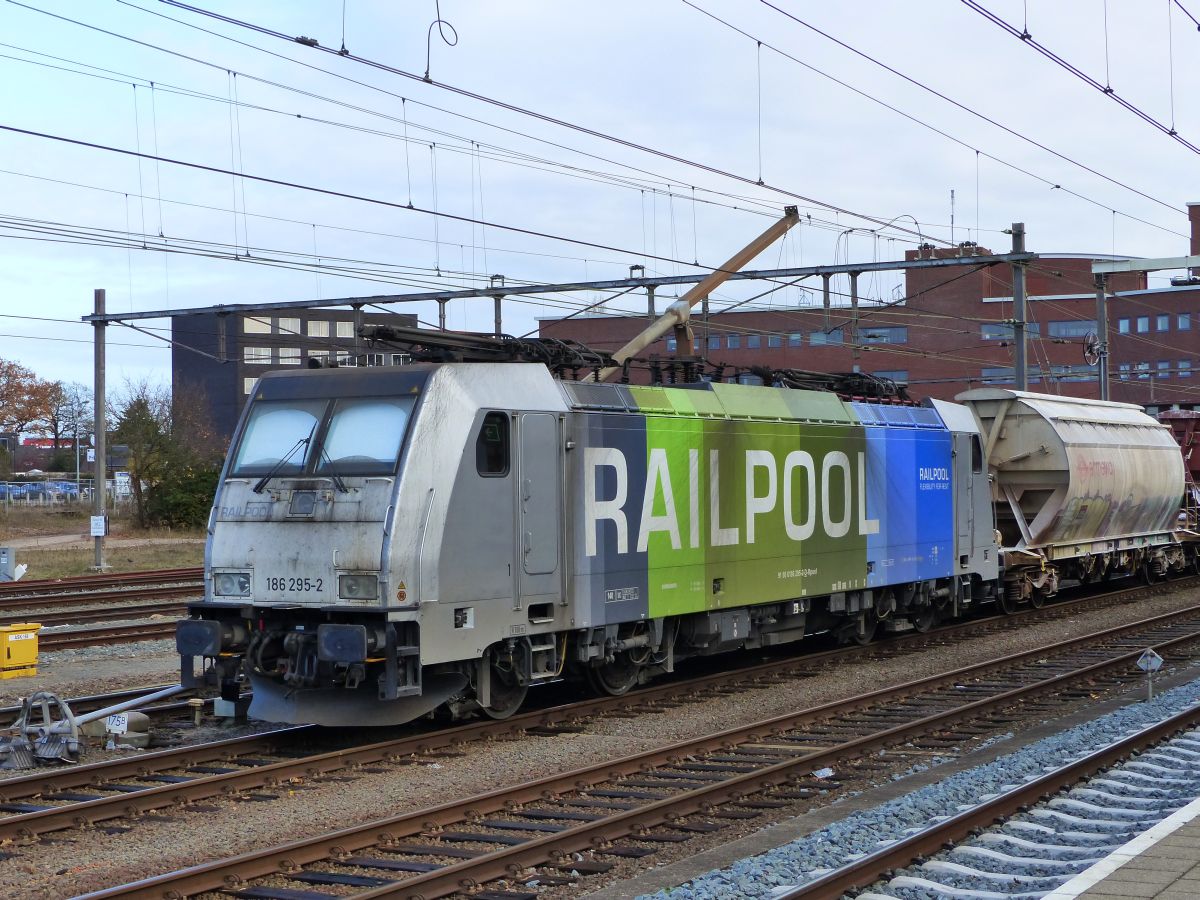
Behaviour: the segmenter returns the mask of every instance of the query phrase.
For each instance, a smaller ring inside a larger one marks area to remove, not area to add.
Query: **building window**
[[[1164,331],[1168,331],[1170,327],[1170,318],[1169,314],[1161,314],[1156,317],[1156,330],[1161,332]]]
[[[329,350],[311,350],[306,354],[310,360],[317,360],[322,365],[328,364]]]
[[[810,335],[810,346],[840,345],[843,343],[843,330],[841,326],[827,331],[813,331]]]
[[[741,334],[731,333],[727,335],[727,349],[739,349],[741,344]]]
[[[666,348],[667,352],[675,353],[677,344],[675,337],[667,337],[666,340]]]
[[[1130,318],[1122,318],[1118,320],[1118,332],[1121,334],[1130,334]]]
[[[719,350],[721,345],[720,336],[718,335],[710,335],[708,338],[708,349],[713,350]]]
[[[1119,376],[1120,380],[1127,381],[1130,377],[1131,365],[1126,363],[1119,365]]]
[[[1136,364],[1137,376],[1138,380],[1147,380],[1150,376],[1150,364],[1147,362],[1140,362]]]
[[[272,355],[271,348],[267,347],[257,347],[247,346],[243,348],[243,359],[244,363],[252,365],[270,365],[272,361]]]
[[[1090,333],[1095,332],[1098,324],[1093,320],[1076,320],[1074,321],[1056,321],[1048,323],[1048,335],[1053,338],[1080,338],[1085,337]]]
[[[339,338],[354,338],[354,323],[351,321],[338,321],[336,324],[336,336]]]
[[[751,334],[747,336],[747,344],[746,342],[747,349],[759,349],[761,344],[761,337],[757,334]]]
[[[281,347],[279,350],[279,365],[299,365],[301,360],[301,352],[299,347]]]
[[[798,332],[789,334],[788,339],[788,347],[794,348],[802,346],[802,338],[803,336],[801,332]]]
[[[864,344],[897,344],[908,343],[908,329],[904,326],[897,327],[875,327],[860,331],[860,341]]]
[[[1082,382],[1095,381],[1097,377],[1095,370],[1092,366],[1084,364],[1075,364],[1071,365],[1054,365],[1051,370],[1055,380],[1059,382]]]
[[[252,393],[254,386],[257,381],[257,377],[243,377],[243,393],[247,395]]]
[[[1190,330],[1190,321],[1191,323],[1190,313],[1180,313],[1177,317],[1177,330],[1184,331]]]
[[[1136,322],[1138,333],[1147,333],[1150,329],[1150,316],[1138,316]]]
[[[771,334],[767,336],[767,342],[768,348],[780,348],[782,345],[782,336],[777,334]]]
[[[316,337],[325,338],[329,337],[329,322],[322,320],[311,320],[307,322],[307,334],[311,337]]]
[[[879,378],[889,379],[896,382],[907,382],[909,374],[907,370],[886,370],[870,373]]]
[[[986,323],[981,326],[981,338],[984,340],[1011,340],[1014,334],[1012,325],[1003,323]]]
[[[1182,378],[1190,378],[1192,373],[1192,367],[1191,360],[1178,360],[1178,366],[1177,377]]]
[[[1013,367],[989,367],[981,370],[981,374],[985,384],[1015,384],[1015,371]],[[1042,380],[1042,368],[1034,366],[1027,369],[1027,379],[1029,384],[1040,384]]]
[[[289,317],[280,317],[278,320],[278,330],[280,334],[295,335],[299,335],[301,331],[299,318]]]
[[[346,354],[337,356],[337,365],[339,366],[352,367],[357,366],[357,360],[355,356]]]
[[[1010,323],[986,323],[981,326],[981,339],[986,340],[1000,340],[1011,341],[1015,338],[1014,326]],[[1041,331],[1039,323],[1027,322],[1025,326],[1026,336],[1030,338],[1040,337]]]
[[[404,353],[393,353],[391,356],[391,365],[395,366],[404,365],[409,362],[409,355]]]
[[[248,316],[243,319],[243,333],[248,334],[259,334],[270,333],[271,329],[270,319],[250,317]]]
[[[1158,361],[1156,365],[1157,371],[1157,377],[1160,379],[1166,379],[1170,377],[1170,369],[1171,365],[1169,361]]]
[[[370,366],[384,366],[384,354],[376,353],[374,354],[366,354],[364,358],[363,365]]]

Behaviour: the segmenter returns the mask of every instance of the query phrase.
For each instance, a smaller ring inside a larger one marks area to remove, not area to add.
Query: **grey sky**
[[[1187,253],[1185,201],[1200,199],[1194,174],[1200,159],[954,0],[836,3],[777,0],[778,7],[1023,134],[1154,198],[1147,199],[1035,148],[893,76],[760,3],[740,0],[629,2],[443,0],[440,13],[458,32],[457,46],[429,37],[432,79],[747,179],[761,187],[452,93],[444,89],[148,0],[28,1],[28,5],[188,56],[192,61],[7,3],[0,4],[1,124],[384,201],[369,204],[0,131],[0,357],[16,359],[48,378],[90,381],[90,329],[75,323],[90,310],[93,287],[107,288],[110,312],[399,292],[478,284],[494,273],[528,283],[620,277],[636,262],[653,272],[685,272],[687,260],[715,266],[768,225],[785,204],[799,202],[806,223],[764,254],[755,267],[901,257],[917,238],[893,228],[870,234],[877,225],[788,196],[793,193],[889,221],[949,241],[950,190],[956,190],[956,238],[1006,250],[1010,222],[1025,221],[1030,250],[1169,256]],[[1195,87],[1200,79],[1200,31],[1168,0],[1109,2],[1107,54],[1102,0],[988,0],[992,11],[1032,33],[1038,40],[1193,142],[1200,143]],[[435,4],[346,1],[345,45],[352,53],[421,76]],[[341,2],[208,2],[206,8],[337,49],[343,40]],[[110,378],[166,378],[170,353],[161,341],[114,327]],[[519,334],[595,295],[507,305],[505,329]],[[617,248],[613,251],[445,219],[401,207],[418,207]],[[779,49],[963,141],[957,144],[778,54]],[[461,301],[451,306],[451,327],[490,329],[491,301]],[[890,299],[897,278],[862,280],[869,295]],[[86,229],[88,243],[67,243],[60,229]],[[777,305],[804,302],[799,289],[772,296]],[[746,284],[721,291],[737,300],[757,289]],[[613,306],[639,309],[644,301],[631,295]],[[434,308],[417,308],[424,322],[436,321]],[[696,6],[751,34],[741,36]],[[1200,0],[1182,2],[1200,18]]]

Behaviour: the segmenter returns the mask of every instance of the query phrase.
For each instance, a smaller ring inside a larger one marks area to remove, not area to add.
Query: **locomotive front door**
[[[519,447],[518,498],[520,513],[518,553],[522,561],[520,595],[525,596],[557,593],[560,549],[560,489],[561,485],[559,423],[557,416],[549,413],[526,413],[519,416]]]

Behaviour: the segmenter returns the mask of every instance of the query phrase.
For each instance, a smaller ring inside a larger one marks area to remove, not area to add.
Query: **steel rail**
[[[42,612],[0,616],[0,626],[28,622],[32,617],[39,624],[45,626],[65,624],[79,624],[129,619],[146,618],[157,615],[171,615],[177,618],[186,612],[186,607],[169,601],[165,602],[123,606],[112,606]]]
[[[201,581],[205,575],[202,566],[181,568],[95,575],[73,576],[55,579],[33,579],[0,583],[0,597],[5,598],[12,596],[36,596],[40,594],[53,594],[76,589],[99,589],[124,585],[166,583],[189,580]]]
[[[909,695],[928,689],[932,683],[961,681],[963,673],[983,670],[989,664],[980,664],[834,703],[600,764],[316,837],[201,865],[86,895],[91,898],[124,897],[146,898],[175,897],[224,888],[264,876],[293,872],[305,864],[340,858],[371,846],[390,843],[484,815],[509,812],[521,804],[586,790],[657,765],[672,765],[685,758],[762,740],[810,719],[825,719],[866,703],[869,696],[879,702],[899,695],[906,688]],[[767,788],[791,782],[816,769],[968,719],[987,711],[1010,707],[1014,702],[1130,663],[1141,653],[1140,648],[929,715],[814,751],[712,784],[539,837],[361,894],[357,897],[408,896],[433,897],[461,891],[579,851],[589,851],[618,839],[741,799]],[[1157,644],[1160,653],[1200,639],[1200,630]],[[1022,659],[1045,655],[1054,645],[1015,655]]]
[[[102,604],[115,605],[134,600],[145,600],[159,598],[197,597],[203,595],[203,582],[190,580],[183,583],[169,583],[153,586],[128,586],[80,593],[75,591],[49,594],[42,594],[19,597],[0,598],[0,611],[6,611],[5,620],[21,621],[18,616],[42,615],[42,611],[52,607],[79,607]],[[17,610],[29,610],[35,612],[9,612]]]
[[[165,622],[150,622],[119,625],[110,625],[66,631],[45,632],[39,633],[39,650],[51,651],[92,646],[103,643],[127,643],[172,638],[175,633],[175,619]]]
[[[765,663],[733,672],[720,672],[685,681],[661,684],[619,697],[599,697],[522,714],[500,721],[486,719],[431,733],[385,741],[178,784],[0,818],[0,840],[19,838],[168,806],[182,799],[200,799],[222,793],[250,789],[298,775],[321,775],[346,767],[458,749],[473,741],[519,736],[530,729],[573,727],[586,718],[615,711],[626,715],[656,712],[658,703],[692,700],[728,691],[739,682],[753,683],[786,676],[788,672],[823,669],[827,663],[869,654],[873,647],[862,647],[849,654],[846,648]],[[828,703],[794,714],[796,724],[815,722],[840,712],[851,711],[994,669],[1010,667],[1049,653],[1114,638],[1199,612],[1199,605],[972,665],[916,681]],[[122,761],[111,761],[0,781],[0,802],[23,799],[88,784],[130,777]],[[211,745],[198,745],[137,757],[135,772],[156,773],[193,764],[192,757]],[[216,744],[227,757],[236,749],[236,739]],[[912,636],[928,638],[937,632]]]
[[[1122,760],[1200,723],[1200,706],[1194,706],[992,799],[979,804],[948,819],[775,897],[781,900],[797,900],[801,898],[839,896],[850,890],[868,886],[879,880],[890,870],[907,866],[920,857],[934,854],[982,829],[1000,823],[1022,809],[1048,799],[1060,791],[1104,770]]]

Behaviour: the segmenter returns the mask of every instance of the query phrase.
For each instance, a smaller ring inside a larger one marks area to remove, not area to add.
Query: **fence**
[[[45,479],[36,481],[18,481],[0,482],[0,505],[6,506],[21,505],[51,505],[74,504],[91,505],[93,497],[94,479],[71,480]],[[131,501],[129,481],[125,479],[108,479],[105,484],[108,503],[114,505]]]

